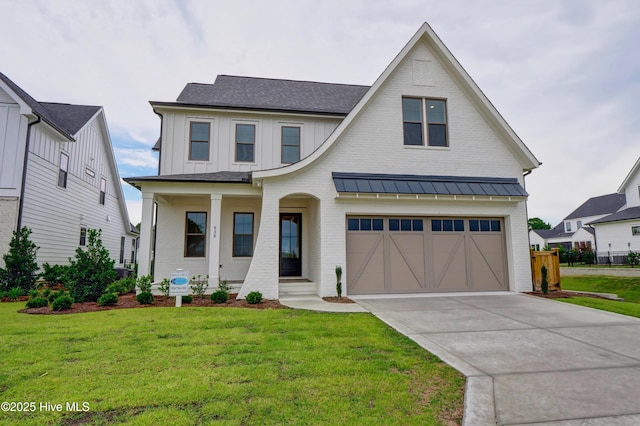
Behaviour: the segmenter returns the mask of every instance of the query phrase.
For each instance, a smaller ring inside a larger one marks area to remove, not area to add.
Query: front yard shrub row
[[[224,290],[220,289],[219,289],[212,293],[210,297],[212,302],[213,302],[217,304],[222,304],[227,302],[229,298],[229,293]]]
[[[98,299],[97,304],[100,306],[113,306],[117,304],[118,300],[118,295],[114,293],[105,293]]]
[[[69,295],[65,295],[57,298],[53,301],[52,306],[52,310],[57,311],[58,311],[66,309],[70,309],[73,303],[74,303],[74,299],[70,296]]]
[[[261,293],[257,291],[252,291],[247,294],[246,299],[247,303],[252,304],[257,304],[261,303],[263,297]]]
[[[26,306],[28,308],[36,308],[48,306],[49,302],[45,297],[38,296],[30,299],[27,301]]]
[[[145,291],[140,293],[136,296],[136,300],[141,304],[152,304],[154,300],[154,298],[153,294],[149,291]]]

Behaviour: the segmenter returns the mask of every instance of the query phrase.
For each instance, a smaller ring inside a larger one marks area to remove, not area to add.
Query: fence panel
[[[533,288],[534,291],[541,291],[542,275],[542,266],[544,265],[547,270],[548,291],[560,291],[561,289],[560,277],[559,254],[558,248],[551,251],[531,251],[531,264]]]

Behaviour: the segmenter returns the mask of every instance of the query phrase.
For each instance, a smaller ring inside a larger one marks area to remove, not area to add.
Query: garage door
[[[401,217],[358,217],[347,217],[347,284],[348,294],[365,294],[509,290],[503,219],[499,218]]]

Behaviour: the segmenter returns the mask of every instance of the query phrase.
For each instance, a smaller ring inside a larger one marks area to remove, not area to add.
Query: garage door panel
[[[467,290],[466,252],[465,254],[465,239],[463,234],[447,234],[445,235],[434,235],[432,240],[433,242],[433,258],[435,281],[435,286],[434,290],[440,292]]]
[[[420,291],[425,287],[424,244],[424,239],[422,235],[410,234],[412,235],[391,234],[389,238],[389,258],[390,280],[391,285],[394,290]]]
[[[473,290],[483,291],[494,290],[507,290],[506,267],[504,247],[501,243],[501,235],[470,235],[470,241],[472,242],[470,250],[470,266],[473,277]]]
[[[349,293],[354,294],[379,293],[384,291],[384,274],[385,270],[384,265],[384,257],[383,236],[374,234],[364,233],[362,234],[350,234],[347,239],[347,281],[349,288]]]

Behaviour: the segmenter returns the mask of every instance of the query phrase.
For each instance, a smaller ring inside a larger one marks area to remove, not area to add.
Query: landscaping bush
[[[114,293],[105,293],[98,299],[97,304],[100,306],[113,306],[117,304],[118,300],[118,295]]]
[[[627,256],[627,263],[631,265],[632,268],[636,265],[640,264],[640,253],[634,252],[629,252]]]
[[[8,293],[8,298],[15,301],[24,294],[24,292],[22,288],[18,287],[14,287],[10,289]]]
[[[147,276],[142,276],[137,279],[136,284],[137,289],[142,293],[151,293],[152,283],[152,277],[149,275],[145,275]]]
[[[199,298],[203,298],[205,293],[208,288],[209,284],[208,285],[209,274],[203,279],[200,274],[196,277],[194,276],[189,283],[191,289],[194,295]]]
[[[139,293],[136,297],[136,300],[141,304],[152,304],[154,300],[154,298],[153,294],[149,291]]]
[[[48,306],[49,303],[47,299],[43,297],[38,296],[30,299],[27,301],[26,306],[28,308],[36,308]]]
[[[252,304],[258,304],[262,302],[263,297],[261,293],[257,291],[253,291],[249,293],[248,293],[246,297],[246,299],[247,303]]]
[[[51,265],[46,262],[42,265],[43,271],[41,274],[41,278],[45,280],[48,286],[49,285],[61,284],[65,285],[68,283],[69,277],[69,267],[65,265]]]
[[[229,298],[229,293],[223,290],[219,289],[212,293],[210,297],[212,301],[213,302],[217,304],[222,304],[227,302]]]
[[[55,292],[50,292],[47,297],[47,298],[50,303],[54,303],[52,302],[59,297],[66,295],[65,291],[61,289]]]
[[[170,283],[169,279],[165,278],[161,281],[161,282],[158,288],[161,293],[166,297],[170,296],[169,295],[170,289]],[[184,301],[184,296],[183,299]]]
[[[133,277],[127,277],[122,279],[115,281],[108,286],[105,291],[105,294],[110,293],[114,293],[119,295],[123,295],[134,291],[136,286],[136,279]]]
[[[594,259],[595,257],[593,252],[589,251],[584,251],[582,254],[582,260],[585,264],[590,265],[594,263]]]
[[[193,299],[194,298],[190,295],[183,295],[182,298],[182,302],[186,304],[188,304],[192,303]]]
[[[226,291],[224,292],[230,293],[231,289],[231,287],[226,279],[220,279],[219,277],[218,285],[218,289],[221,290]]]
[[[73,303],[74,303],[74,299],[70,296],[68,295],[64,295],[55,299],[52,304],[52,310],[54,311],[58,311],[68,309],[70,309]]]
[[[4,268],[0,268],[0,290],[9,291],[16,286],[26,292],[36,288],[36,281],[38,277],[37,270],[39,269],[36,260],[36,255],[38,248],[29,238],[31,231],[28,227],[23,227],[18,231],[14,231],[13,236],[9,244],[9,250],[3,256],[4,264]]]
[[[72,296],[77,302],[96,301],[104,293],[109,284],[115,281],[117,275],[114,269],[114,261],[110,257],[109,252],[103,245],[101,239],[102,230],[88,229],[87,236],[87,247],[85,251],[81,248],[76,249],[76,254],[75,259],[70,259],[69,276],[69,288]]]

